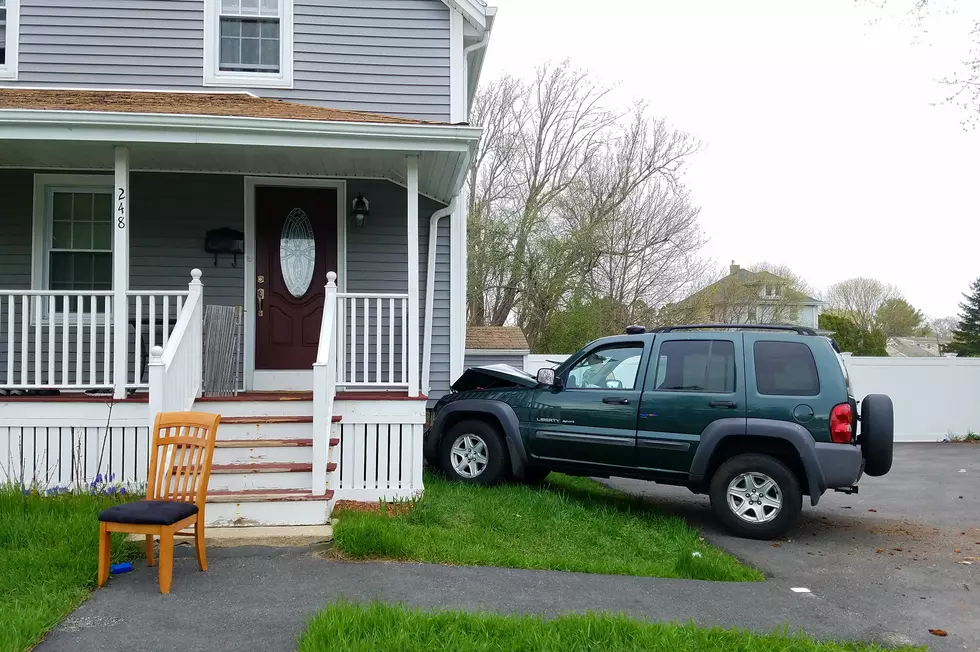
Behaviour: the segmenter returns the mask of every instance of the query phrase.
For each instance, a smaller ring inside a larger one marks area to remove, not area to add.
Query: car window
[[[735,351],[733,342],[726,340],[670,340],[662,343],[653,386],[656,390],[725,393],[735,392]]]
[[[819,394],[819,380],[813,355],[807,345],[797,342],[760,341],[754,344],[754,360],[757,389],[761,395],[815,396]]]
[[[635,388],[639,365],[643,349],[641,345],[633,346],[605,347],[591,352],[582,359],[570,370],[566,384],[567,388],[590,389],[622,389],[631,390]]]

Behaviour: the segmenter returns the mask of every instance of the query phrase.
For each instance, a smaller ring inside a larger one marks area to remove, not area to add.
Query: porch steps
[[[246,527],[251,526],[273,526],[322,525],[328,522],[331,502],[335,493],[331,490],[326,490],[321,494],[313,494],[309,490],[287,489],[273,490],[209,491],[207,499],[206,518],[208,526]]]

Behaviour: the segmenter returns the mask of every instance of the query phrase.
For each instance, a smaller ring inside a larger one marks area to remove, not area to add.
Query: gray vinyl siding
[[[524,356],[510,353],[501,354],[490,351],[486,351],[479,354],[466,354],[464,358],[464,369],[466,368],[499,364],[506,364],[522,370],[524,369]]]
[[[356,197],[359,192],[369,199],[371,212],[364,227],[358,228],[347,222],[347,291],[370,293],[404,293],[408,291],[407,270],[407,252],[406,191],[403,187],[384,181],[349,180],[347,190],[349,197]],[[450,363],[450,217],[440,219],[437,246],[432,348],[429,398],[438,398],[449,391]],[[420,334],[420,356],[425,327],[425,312],[430,216],[443,205],[423,197],[420,201],[419,223]],[[396,372],[400,371],[400,361],[396,366]],[[396,345],[396,351],[400,356],[400,347]]]
[[[439,0],[296,0],[294,7],[294,87],[290,89],[246,89],[258,95],[344,109],[358,110],[447,122],[450,109],[450,10]],[[21,0],[19,80],[14,85],[33,86],[203,90],[204,42],[204,0]]]

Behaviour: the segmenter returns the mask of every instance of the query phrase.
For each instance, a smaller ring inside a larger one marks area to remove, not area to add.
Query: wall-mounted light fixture
[[[363,227],[367,218],[370,213],[369,202],[359,193],[352,203],[352,214],[356,227]]]

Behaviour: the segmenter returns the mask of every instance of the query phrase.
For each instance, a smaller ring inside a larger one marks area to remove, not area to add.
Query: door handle
[[[263,301],[265,298],[265,289],[260,287],[257,291],[257,311],[258,317],[263,317]]]
[[[629,399],[624,397],[607,397],[602,399],[603,403],[607,404],[628,405],[629,403]]]
[[[737,405],[734,401],[722,400],[717,400],[715,401],[711,401],[709,404],[710,407],[715,408],[736,409]]]

